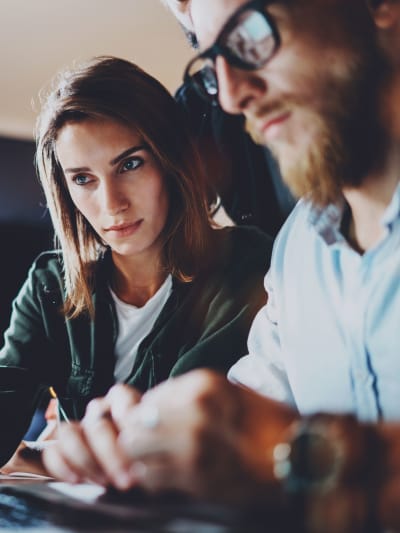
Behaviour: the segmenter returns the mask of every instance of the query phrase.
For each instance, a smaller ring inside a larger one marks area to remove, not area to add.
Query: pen
[[[51,385],[48,389],[50,394],[52,398],[57,400],[59,413],[60,413],[62,417],[65,422],[69,423],[70,421],[65,411],[62,406],[60,401],[53,387]]]

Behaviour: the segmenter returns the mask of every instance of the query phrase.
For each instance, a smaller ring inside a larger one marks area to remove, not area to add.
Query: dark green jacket
[[[31,268],[27,279],[14,303],[10,326],[5,335],[5,343],[0,352],[0,464],[4,463],[12,453],[26,431],[41,395],[52,385],[56,390],[63,408],[71,418],[81,418],[89,401],[94,397],[105,394],[114,381],[114,345],[119,331],[113,301],[108,290],[109,255],[99,260],[94,294],[95,320],[82,316],[72,320],[65,320],[60,310],[64,296],[62,269],[58,252],[46,252],[38,257]],[[127,382],[143,391],[170,377],[201,367],[213,368],[224,373],[245,353],[248,333],[253,317],[266,300],[262,280],[270,264],[271,239],[255,228],[235,227],[215,231],[216,244],[210,266],[191,283],[182,283],[174,279],[172,292],[149,335],[141,342],[133,369]]]

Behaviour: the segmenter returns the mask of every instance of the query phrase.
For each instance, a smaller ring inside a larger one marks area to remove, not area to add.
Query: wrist
[[[383,424],[376,427],[384,446],[384,460],[381,473],[381,481],[380,490],[378,496],[378,515],[382,525],[385,529],[396,531],[400,530],[400,515],[399,511],[400,491],[400,426],[397,424]]]
[[[292,424],[284,441],[274,448],[274,472],[291,504],[302,510],[303,519],[307,524],[309,531],[363,531],[374,530],[378,517],[377,495],[379,491],[382,468],[381,460],[383,443],[374,427],[360,424],[351,416],[315,415]]]

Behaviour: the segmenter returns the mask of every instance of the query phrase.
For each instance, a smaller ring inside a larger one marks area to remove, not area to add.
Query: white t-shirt
[[[115,347],[115,351],[116,361],[114,371],[114,377],[117,382],[124,382],[128,377],[133,367],[136,357],[138,348],[141,342],[151,331],[156,320],[169,297],[172,289],[172,278],[169,274],[164,283],[158,290],[146,303],[143,307],[138,307],[121,301],[114,292],[110,288],[110,292],[115,303],[118,325],[118,335]]]

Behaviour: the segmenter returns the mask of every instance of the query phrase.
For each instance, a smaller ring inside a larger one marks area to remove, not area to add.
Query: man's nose
[[[219,103],[226,112],[236,114],[244,113],[248,107],[256,102],[258,98],[262,97],[265,93],[267,89],[267,82],[255,71],[249,71],[230,66],[224,57],[218,56],[215,62],[215,66],[218,82]]]

